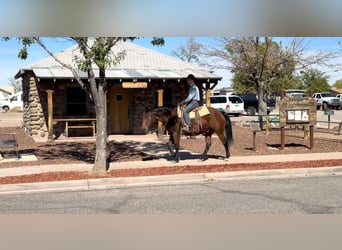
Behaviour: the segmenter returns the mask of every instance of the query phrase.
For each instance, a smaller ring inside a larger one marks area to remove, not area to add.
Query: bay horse
[[[196,126],[196,129],[185,135],[192,135],[192,136],[201,134],[205,136],[205,147],[203,153],[203,160],[207,159],[207,153],[211,145],[211,138],[213,133],[216,133],[225,148],[225,160],[229,160],[230,154],[229,147],[233,141],[231,120],[227,114],[214,108],[208,107],[210,113],[207,115],[199,118],[201,126]],[[182,119],[177,115],[177,110],[165,107],[158,107],[150,110],[146,108],[143,118],[142,127],[145,132],[154,132],[150,130],[152,125],[159,121],[162,123],[169,135],[169,140],[167,144],[171,155],[175,157],[175,161],[179,163],[180,157],[179,158],[180,139],[182,132],[181,128],[182,126]],[[196,122],[195,119],[191,119],[191,127],[194,128]],[[175,151],[171,148],[174,147]]]

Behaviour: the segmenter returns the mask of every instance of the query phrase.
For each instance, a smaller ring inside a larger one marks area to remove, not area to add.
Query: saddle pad
[[[194,109],[194,110],[190,112],[190,119],[194,119],[195,117],[195,111],[198,111],[200,116],[200,117],[205,116],[210,114],[210,113],[207,107],[203,106],[199,107],[198,107]],[[177,110],[178,116],[179,117],[181,117],[181,110],[179,109]]]

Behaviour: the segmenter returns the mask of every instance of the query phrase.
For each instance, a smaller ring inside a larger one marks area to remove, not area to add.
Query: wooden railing
[[[91,128],[93,136],[95,137],[96,133],[96,118],[73,117],[70,117],[66,118],[55,118],[53,119],[53,123],[61,122],[65,122],[65,134],[67,138],[69,135],[69,130],[72,129],[78,129]]]

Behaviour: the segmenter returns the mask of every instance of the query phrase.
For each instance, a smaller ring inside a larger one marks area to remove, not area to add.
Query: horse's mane
[[[173,110],[172,108],[164,107],[157,107],[159,108],[155,108],[152,110],[162,116],[166,116],[170,117],[172,114]]]

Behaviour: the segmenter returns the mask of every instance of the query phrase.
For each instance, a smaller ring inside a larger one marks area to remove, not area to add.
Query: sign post
[[[302,126],[304,127],[309,126],[310,134],[310,149],[314,148],[313,128],[317,121],[317,114],[316,103],[314,99],[310,97],[294,97],[290,98],[285,96],[280,103],[279,114],[279,119],[281,130],[281,149],[283,150],[285,147],[285,127],[293,125],[298,126]]]
[[[328,129],[330,129],[330,120],[331,122],[330,116],[334,114],[334,111],[332,110],[328,110],[323,113],[328,116]]]

